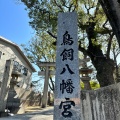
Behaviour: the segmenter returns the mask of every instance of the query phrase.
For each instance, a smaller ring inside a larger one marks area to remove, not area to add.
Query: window
[[[14,61],[14,70],[18,71],[16,70],[18,70],[19,63],[16,61]]]
[[[28,69],[19,63],[20,62],[14,61],[14,70],[21,72],[23,75],[27,76],[28,73]]]
[[[28,70],[28,69],[24,67],[23,70],[24,70],[23,74],[26,76],[27,76]]]

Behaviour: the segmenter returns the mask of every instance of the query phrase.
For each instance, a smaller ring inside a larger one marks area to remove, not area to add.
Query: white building
[[[27,58],[24,54],[19,47],[19,46],[12,42],[2,37],[0,37],[0,89],[1,87],[1,83],[4,82],[3,79],[4,71],[6,63],[6,60],[8,60],[12,59],[14,62],[14,64],[11,77],[10,86],[7,102],[7,104],[10,108],[11,104],[11,103],[15,102],[13,107],[13,105],[12,105],[13,109],[15,106],[19,107],[20,106],[16,103],[19,102],[20,102],[19,94],[21,94],[17,92],[16,93],[17,89],[16,90],[14,89],[18,87],[19,89],[21,88],[27,90],[29,90],[31,85],[31,81],[32,73],[36,71],[35,70],[34,68]],[[15,97],[16,96],[17,99],[16,100]],[[19,101],[18,99],[19,98]]]
[[[12,42],[2,37],[0,37],[0,81],[2,82],[4,71],[6,60],[13,59],[14,61],[14,67],[13,74],[17,74],[16,75],[18,74],[19,77],[18,77],[17,81],[19,81],[21,82],[17,84],[21,85],[19,86],[25,88],[29,88],[31,81],[31,76],[34,71],[35,73],[35,69],[34,68],[27,58],[23,53],[19,47],[19,46]]]

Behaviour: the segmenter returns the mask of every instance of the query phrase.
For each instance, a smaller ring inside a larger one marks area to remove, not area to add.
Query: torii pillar
[[[55,72],[54,71],[50,71],[49,68],[50,67],[55,67],[55,62],[40,62],[38,63],[39,67],[45,67],[45,71],[42,71],[38,72],[38,75],[42,75],[45,76],[44,87],[42,101],[42,108],[45,108],[47,105],[48,92],[49,78],[50,75],[55,75]]]

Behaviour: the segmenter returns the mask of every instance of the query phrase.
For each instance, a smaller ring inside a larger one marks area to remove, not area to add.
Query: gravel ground
[[[41,110],[33,111],[35,112],[30,112],[23,114],[16,115],[7,117],[4,117],[0,118],[0,120],[53,120],[53,107],[48,107],[46,108]]]

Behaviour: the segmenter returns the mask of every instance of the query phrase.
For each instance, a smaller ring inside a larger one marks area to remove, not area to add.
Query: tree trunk
[[[99,82],[101,87],[107,86],[113,84],[114,84],[114,79],[113,75],[114,69],[114,61],[112,59],[108,58],[106,58],[106,55],[105,57],[101,49],[100,45],[93,45],[90,39],[89,40],[89,44],[87,52],[88,50],[88,54],[91,59],[93,64],[96,69],[97,73],[96,77]]]
[[[99,2],[101,5],[110,23],[113,29],[115,35],[116,35],[119,45],[120,47],[120,0],[99,0]]]
[[[88,38],[89,42],[89,45],[87,51],[88,56],[91,58],[93,64],[96,69],[97,73],[96,77],[99,82],[101,87],[107,86],[113,84],[114,84],[113,72],[114,70],[114,61],[112,60],[108,57],[104,55],[101,49],[101,45],[97,45],[92,42],[93,38],[95,42],[96,41],[97,41],[95,36],[94,35],[94,29],[95,25],[94,23],[90,23],[86,31],[87,31]]]
[[[101,87],[107,86],[113,84],[114,84],[113,72],[114,70],[114,61],[110,59],[102,58],[94,58],[96,59],[92,61],[94,65],[95,69],[96,67],[97,73],[96,78],[97,78],[99,82]]]

